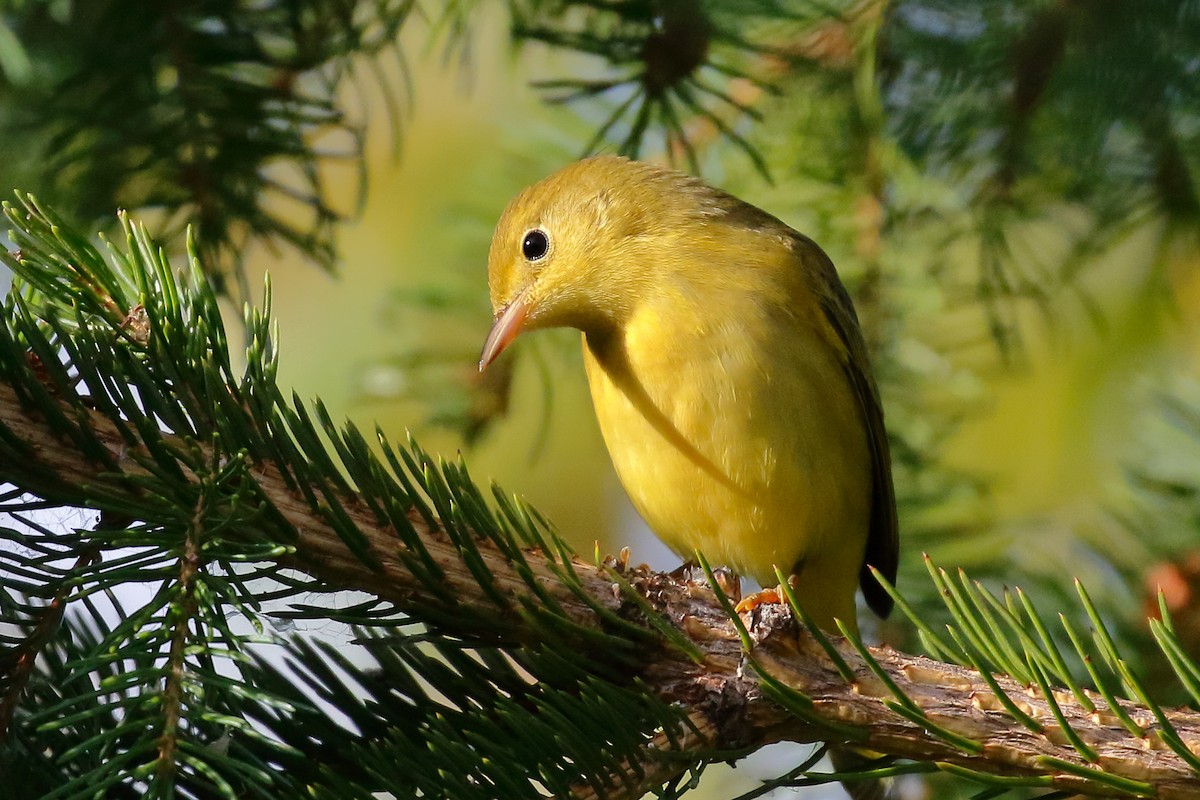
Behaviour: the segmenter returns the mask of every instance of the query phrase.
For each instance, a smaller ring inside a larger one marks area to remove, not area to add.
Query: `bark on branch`
[[[642,677],[660,696],[685,708],[700,732],[683,739],[685,747],[699,749],[752,747],[782,740],[811,741],[831,738],[825,724],[862,729],[861,745],[878,752],[1005,776],[1049,776],[1056,787],[1091,795],[1138,796],[1086,778],[1087,769],[1150,785],[1151,796],[1167,799],[1200,798],[1200,777],[1161,741],[1158,723],[1148,710],[1134,704],[1122,705],[1147,734],[1133,738],[1097,696],[1095,713],[1084,709],[1069,692],[1056,693],[1058,704],[1080,739],[1099,756],[1088,764],[1065,738],[1042,694],[1000,675],[995,680],[1042,728],[1036,732],[1007,713],[982,677],[969,669],[879,647],[870,650],[889,677],[937,725],[977,744],[960,747],[888,707],[894,696],[849,643],[835,638],[833,642],[856,676],[848,683],[813,637],[796,624],[786,606],[763,605],[743,618],[754,645],[746,652],[737,631],[707,586],[611,561],[648,603],[693,641],[703,656],[698,663],[667,647],[647,650]],[[341,502],[383,567],[374,570],[354,555],[308,500],[290,490],[274,468],[261,465],[253,471],[261,494],[296,529],[296,549],[288,564],[334,585],[369,592],[404,606],[442,603],[404,566],[399,536],[352,495]],[[83,486],[101,487],[103,497],[135,496],[133,478],[144,472],[111,421],[91,411],[83,421],[116,458],[122,473],[90,463],[34,410],[23,408],[16,391],[0,384],[0,434],[28,445],[34,463],[0,463],[0,479],[52,500],[76,501]],[[410,517],[460,605],[495,609],[445,534],[430,529],[415,512]],[[598,627],[602,623],[595,609],[562,584],[548,562],[536,552],[526,557],[543,587],[577,624]],[[640,613],[601,568],[578,561],[574,568],[594,604],[635,618]],[[498,549],[482,541],[479,548],[498,589],[514,598],[528,592],[526,581]],[[808,722],[776,704],[767,692],[759,670],[812,700]],[[1193,752],[1200,752],[1200,713],[1177,711],[1167,714],[1180,737]],[[647,755],[646,785],[657,783],[688,767],[685,759],[657,760]]]

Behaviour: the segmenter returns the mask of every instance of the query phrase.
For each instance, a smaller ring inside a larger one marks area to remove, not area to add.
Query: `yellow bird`
[[[891,581],[897,569],[898,537],[890,458],[880,401],[853,306],[829,258],[814,242],[767,213],[683,173],[619,157],[601,156],[574,163],[521,192],[503,212],[494,235],[487,264],[495,323],[482,352],[481,371],[524,330],[564,326],[582,330],[585,365],[597,418],[617,473],[639,514],[665,543],[687,560],[699,549],[712,564],[722,564],[767,586],[776,584],[774,567],[792,576],[800,602],[821,627],[832,628],[835,617],[854,625],[856,587],[861,583],[869,607],[885,617],[893,602],[865,567],[870,563]]]

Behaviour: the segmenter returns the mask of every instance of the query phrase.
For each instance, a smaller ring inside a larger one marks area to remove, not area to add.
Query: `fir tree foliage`
[[[662,146],[672,161],[680,160],[694,172],[700,172],[700,157],[694,142],[700,125],[709,127],[744,154],[764,178],[770,180],[768,164],[744,135],[745,122],[763,118],[749,99],[773,88],[762,65],[752,69],[752,57],[783,52],[745,34],[773,23],[810,21],[816,10],[795,8],[772,0],[738,0],[720,3],[697,0],[647,0],[624,3],[565,2],[552,4],[531,3],[529,10],[515,9],[514,34],[517,41],[540,41],[558,49],[590,55],[605,62],[607,77],[546,79],[533,84],[553,103],[571,103],[599,98],[607,99],[611,107],[583,151],[587,156],[609,141],[619,141],[617,152],[634,158],[647,149],[649,139],[662,137]]]
[[[362,170],[364,121],[351,118],[338,95],[360,73],[382,83],[394,124],[399,124],[402,87],[391,86],[373,60],[395,49],[396,34],[413,9],[413,0],[271,2],[248,4],[215,0],[182,3],[102,2],[31,2],[6,5],[0,40],[0,126],[13,156],[4,171],[9,184],[38,185],[75,219],[92,225],[118,207],[157,211],[159,237],[180,243],[186,225],[195,225],[207,267],[223,292],[248,298],[240,259],[253,240],[294,249],[327,270],[334,268],[334,225],[346,216],[326,185],[329,166],[340,162]]]

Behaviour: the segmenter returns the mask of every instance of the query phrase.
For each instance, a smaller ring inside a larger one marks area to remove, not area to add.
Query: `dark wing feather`
[[[847,355],[845,368],[848,379],[859,404],[867,432],[871,458],[872,484],[872,504],[868,537],[864,560],[860,573],[860,584],[869,607],[881,617],[886,617],[892,609],[894,602],[867,567],[872,565],[894,586],[898,569],[899,547],[898,525],[889,446],[878,389],[871,372],[866,347],[852,302],[828,257],[814,242],[798,234],[802,250],[810,250],[817,256],[816,287],[822,309],[829,323],[845,347]]]

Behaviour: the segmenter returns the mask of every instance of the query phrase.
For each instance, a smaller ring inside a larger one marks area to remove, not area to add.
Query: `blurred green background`
[[[413,107],[405,122],[398,156],[391,148],[391,121],[372,113],[366,156],[371,185],[361,216],[340,233],[340,258],[335,276],[314,270],[286,252],[280,258],[258,249],[247,262],[252,286],[260,286],[262,273],[271,272],[283,347],[282,378],[305,396],[320,395],[335,413],[347,415],[366,430],[377,422],[395,439],[411,431],[427,450],[452,458],[461,451],[478,479],[492,478],[533,500],[582,552],[590,552],[597,537],[608,550],[621,547],[618,488],[592,415],[574,335],[550,333],[553,343],[533,342],[544,364],[523,357],[517,369],[508,411],[468,446],[458,419],[470,405],[479,351],[493,319],[487,297],[486,263],[492,225],[512,193],[577,156],[579,143],[561,129],[587,135],[571,109],[548,110],[526,84],[553,59],[543,49],[513,60],[508,45],[507,21],[498,6],[473,26],[470,64],[449,60],[439,46],[429,47],[429,25],[416,24],[405,35],[411,60]],[[330,187],[347,197],[354,189],[345,183]],[[382,99],[368,95],[370,107]]]

